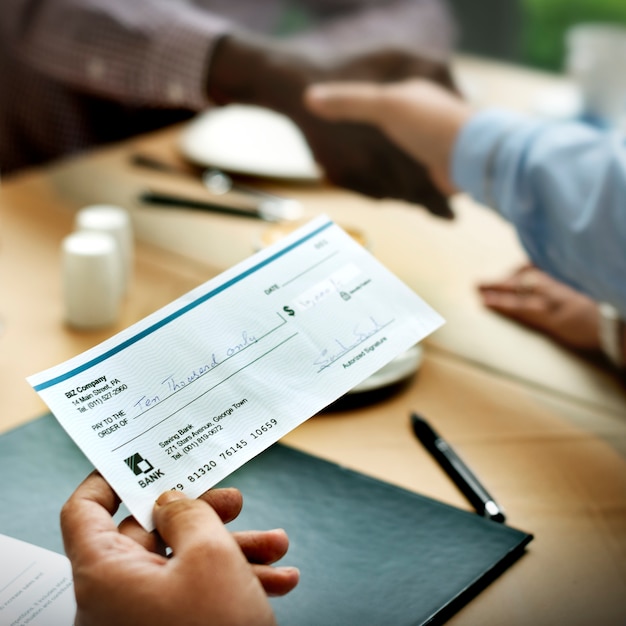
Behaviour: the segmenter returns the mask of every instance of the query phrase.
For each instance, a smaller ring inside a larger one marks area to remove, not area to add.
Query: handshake
[[[437,216],[448,218],[453,216],[445,194],[435,182],[426,166],[389,138],[373,120],[330,117],[307,96],[312,86],[321,83],[351,82],[385,84],[417,78],[426,79],[442,86],[451,93],[456,92],[448,66],[444,61],[428,58],[403,49],[378,49],[361,54],[323,59],[264,39],[240,39],[235,35],[228,35],[219,42],[212,58],[207,87],[209,97],[218,104],[242,103],[263,106],[281,113],[292,119],[303,133],[318,163],[322,166],[329,182],[375,198],[395,198],[422,205]]]

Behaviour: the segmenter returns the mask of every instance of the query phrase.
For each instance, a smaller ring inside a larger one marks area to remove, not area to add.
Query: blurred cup
[[[119,285],[122,294],[126,293],[129,284],[132,278],[134,253],[133,248],[133,232],[130,217],[127,211],[123,208],[111,205],[92,205],[79,210],[75,218],[75,227],[77,231],[106,233],[114,237],[121,260]]]
[[[117,243],[112,235],[99,232],[80,231],[71,234],[62,241],[62,259],[63,289],[65,309],[65,320],[71,326],[78,329],[96,329],[106,327],[115,323],[118,317],[121,302],[120,277],[120,266],[121,260],[117,247]]]
[[[566,70],[579,86],[581,92],[583,113],[589,120],[603,126],[623,127],[626,120],[626,73],[623,68],[626,57],[626,28],[614,24],[594,23],[583,23],[570,28],[566,35]]]

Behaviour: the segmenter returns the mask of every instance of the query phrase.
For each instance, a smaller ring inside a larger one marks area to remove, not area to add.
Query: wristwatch
[[[625,366],[625,361],[623,351],[623,341],[624,323],[620,318],[618,311],[610,304],[603,302],[599,304],[599,337],[601,349],[604,353],[614,365],[621,368]]]

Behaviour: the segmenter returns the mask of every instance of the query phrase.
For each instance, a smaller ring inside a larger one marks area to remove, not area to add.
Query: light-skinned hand
[[[168,491],[158,498],[153,513],[156,532],[148,533],[132,518],[127,518],[118,527],[112,518],[121,502],[105,480],[95,471],[77,489],[64,506],[61,515],[61,524],[66,553],[72,565],[77,606],[76,626],[124,626],[148,624],[152,626],[239,625],[268,625],[276,623],[266,594],[282,595],[294,588],[300,576],[296,568],[270,566],[285,554],[288,546],[287,535],[281,530],[230,533],[223,524],[238,515],[242,504],[241,494],[233,489],[210,490],[201,499],[193,500],[176,491]],[[171,548],[171,556],[166,556],[166,547]]]
[[[428,80],[419,78],[390,84],[379,84],[368,82],[336,82],[313,85],[305,91],[305,102],[311,111],[328,120],[358,122],[371,125],[386,134],[388,138],[414,159],[425,166],[432,179],[442,193],[449,195],[457,191],[450,176],[451,160],[455,142],[461,129],[473,114],[472,108],[457,95]]]
[[[524,265],[503,280],[483,283],[479,287],[479,292],[485,306],[500,314],[546,334],[560,343],[574,349],[600,352],[598,304],[587,296],[558,281],[532,265]]]

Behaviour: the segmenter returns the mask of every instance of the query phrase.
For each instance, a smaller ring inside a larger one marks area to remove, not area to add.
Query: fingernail
[[[292,566],[277,566],[275,569],[283,572],[287,574],[291,574],[294,573],[298,575],[299,577],[300,573],[300,572],[299,568]]]
[[[186,496],[182,493],[176,490],[171,490],[163,493],[159,496],[155,502],[155,508],[161,507],[171,502],[178,500],[185,499]]]

